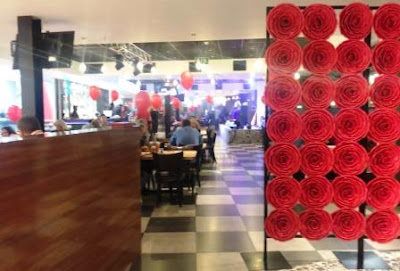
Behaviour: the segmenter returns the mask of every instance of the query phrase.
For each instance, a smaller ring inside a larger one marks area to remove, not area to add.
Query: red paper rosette
[[[367,195],[367,186],[359,177],[346,175],[345,176],[341,176],[334,178],[336,179],[332,182],[334,193],[333,200],[336,205],[340,208],[351,208],[349,209],[355,208],[362,204],[365,200]]]
[[[333,151],[334,155],[334,168],[333,166],[334,171],[341,175],[357,175],[362,173],[368,164],[368,155],[365,149],[359,144],[354,142],[345,142],[339,144],[335,147]]]
[[[292,39],[298,36],[301,32],[303,28],[304,23],[304,19],[301,10],[296,6],[292,4],[288,4],[280,4],[273,8],[269,13],[267,17],[267,27],[272,36],[278,39]]]
[[[280,143],[273,146],[269,147],[265,154],[265,160],[266,166],[269,170],[271,172],[278,176],[288,176],[292,175],[298,171],[300,167],[300,153],[298,149],[293,145],[284,143]]]
[[[265,229],[268,236],[277,240],[282,241],[286,241],[294,238],[299,230],[300,223],[297,214],[293,211],[289,209],[279,209],[272,212],[267,218],[265,224]]]
[[[337,64],[337,69],[342,73],[359,73],[367,69],[371,61],[372,54],[370,48],[365,42],[357,40],[347,40],[340,44],[337,48],[338,59]]]
[[[327,76],[312,76],[305,80],[302,85],[302,100],[308,108],[317,109],[323,109],[327,108],[334,99],[335,91],[335,85],[331,78]]]
[[[273,109],[278,111],[279,110],[289,110],[294,109],[299,102],[301,97],[301,86],[296,80],[289,76],[279,76],[269,82],[266,86],[264,95],[266,99],[267,104]]]
[[[378,210],[389,209],[396,207],[399,203],[400,199],[400,187],[399,182],[391,178],[385,177],[378,177],[368,183],[367,187],[368,189],[367,200],[367,204],[372,207]]]
[[[369,118],[366,112],[365,112],[360,109],[356,108],[354,109],[346,109],[342,110],[336,115],[335,120],[335,137],[341,141],[358,141],[367,136],[369,131]]]
[[[331,231],[332,227],[332,219],[328,212],[321,210],[314,209],[310,209],[301,213],[299,217],[300,221],[300,233],[306,238],[310,240],[319,240],[324,238],[328,236]]]
[[[266,190],[266,198],[268,202],[277,208],[290,208],[294,206],[298,201],[300,197],[301,189],[299,182],[289,177],[275,177],[272,181],[268,182]]]
[[[381,243],[385,243],[389,242],[393,240],[399,236],[400,228],[400,223],[398,215],[394,212],[390,210],[379,211],[374,213],[367,218],[367,223],[366,234],[369,239],[373,241]]]
[[[305,179],[300,182],[301,190],[300,203],[305,206],[311,208],[322,208],[329,204],[332,200],[333,196],[333,190],[332,185],[326,178],[322,177],[310,177]]]
[[[301,133],[301,119],[299,114],[295,112],[289,111],[277,111],[279,112],[274,112],[268,120],[266,128],[269,137],[272,141],[279,142],[292,142],[299,138]]]
[[[351,209],[342,209],[332,213],[333,225],[332,230],[336,237],[342,240],[349,241],[358,239],[363,236],[365,232],[366,224],[365,217],[361,213]]]
[[[335,100],[337,105],[341,108],[352,108],[359,107],[365,104],[367,101],[369,93],[368,88],[368,83],[366,79],[359,75],[345,75],[336,81],[336,95]]]
[[[300,46],[294,41],[289,41],[284,40],[280,41],[277,41],[270,45],[265,53],[265,57],[268,68],[277,73],[290,74],[296,72],[299,68],[301,64],[302,60],[302,50]]]
[[[333,136],[334,130],[334,123],[332,115],[326,110],[313,109],[305,112],[302,116],[302,138],[306,141],[314,141],[325,142]]]
[[[313,40],[327,39],[334,33],[337,23],[336,15],[332,7],[324,4],[312,4],[307,7],[303,12],[304,18],[304,27],[303,32],[305,36]]]
[[[382,39],[398,39],[400,36],[400,5],[395,3],[388,3],[379,7],[374,16],[374,23],[373,21],[375,31],[378,37]]]
[[[357,3],[353,3],[348,5],[341,11],[340,16],[340,30],[342,34],[346,37],[350,39],[362,39],[366,37],[371,31],[372,26],[373,22],[373,16],[369,6],[359,2]]]
[[[337,53],[333,45],[327,41],[321,40],[316,41],[312,41],[304,47],[303,60],[303,64],[304,68],[313,73],[320,75],[324,75],[330,73],[335,66],[337,61]]]
[[[393,176],[399,172],[400,166],[400,148],[393,144],[380,144],[372,149],[370,153],[370,167],[372,172],[377,176]]]
[[[392,74],[394,75],[400,72],[400,42],[395,40],[385,40],[378,43],[373,50],[372,63],[374,68],[378,73],[383,74]]]
[[[392,75],[382,75],[376,79],[372,86],[370,95],[373,102],[376,107],[391,108],[395,108],[400,106],[400,78],[396,76]]]
[[[301,150],[301,160],[302,158],[301,168],[302,172],[308,176],[326,175],[332,168],[333,164],[333,155],[331,150],[325,144],[321,143],[307,143]]]
[[[370,130],[369,135],[375,142],[384,143],[394,142],[400,138],[400,115],[396,111],[388,109],[377,109],[369,115],[370,121]]]

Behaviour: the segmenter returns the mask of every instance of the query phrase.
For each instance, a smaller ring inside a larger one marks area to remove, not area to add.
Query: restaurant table
[[[195,159],[196,159],[197,151],[193,150],[183,150],[183,160],[187,161],[191,161]],[[153,154],[150,152],[141,152],[141,154],[140,156],[142,161],[149,161],[153,160]],[[163,154],[173,154],[181,152],[181,150],[165,150],[164,149]],[[160,151],[159,154],[161,153]]]

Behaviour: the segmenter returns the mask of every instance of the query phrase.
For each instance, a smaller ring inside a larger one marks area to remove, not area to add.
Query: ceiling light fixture
[[[79,67],[79,71],[83,73],[85,72],[87,68],[85,63],[81,62],[83,63],[80,63]]]

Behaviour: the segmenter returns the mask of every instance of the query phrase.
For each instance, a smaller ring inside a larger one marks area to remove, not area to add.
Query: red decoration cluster
[[[398,173],[400,168],[400,147],[393,144],[380,144],[373,148],[370,152],[370,166],[372,173],[377,176],[387,176],[391,177]]]
[[[334,203],[340,208],[348,208],[352,209],[357,207],[363,203],[364,203],[367,195],[367,188],[365,183],[359,178],[355,176],[347,175],[336,177],[334,181],[332,182],[334,194],[333,199]]]
[[[324,238],[328,236],[332,229],[332,219],[329,213],[323,210],[315,209],[308,209],[300,214],[299,218],[300,220],[300,233],[306,238],[310,240],[319,240]]]
[[[337,145],[333,150],[335,163],[333,168],[335,172],[341,175],[356,175],[360,174],[364,171],[368,164],[368,154],[364,148],[360,144],[353,142],[345,142]]]
[[[301,168],[302,172],[308,176],[321,176],[325,175],[332,169],[333,163],[333,156],[332,152],[325,144],[321,143],[307,143],[301,150]]]
[[[337,65],[337,69],[342,73],[352,73],[356,74],[361,72],[368,68],[369,64],[370,64],[372,55],[369,46],[365,42],[356,40],[347,40],[340,44],[337,49],[338,57]]]
[[[359,107],[363,105],[367,102],[369,92],[368,89],[368,83],[366,79],[360,75],[345,75],[336,81],[336,95],[335,100],[337,105],[341,108],[354,108]]]
[[[291,176],[299,170],[301,161],[300,157],[300,153],[298,149],[293,145],[285,143],[280,143],[273,146],[269,147],[265,153],[265,160],[266,166],[270,171],[278,176]]]
[[[294,109],[299,102],[301,97],[301,87],[299,83],[290,76],[279,76],[267,83],[264,95],[266,98],[266,103],[273,109],[278,111],[281,110],[289,110]]]
[[[277,41],[270,45],[267,50],[265,56],[266,62],[269,69],[277,73],[291,74],[297,71],[301,65],[302,59],[302,50],[300,46],[294,41],[288,40],[280,40],[282,41]]]
[[[329,112],[325,110],[313,109],[314,110],[309,110],[305,112],[302,116],[302,138],[308,142],[312,141],[325,142],[333,136],[334,128],[334,121],[332,116]]]
[[[337,53],[333,45],[327,41],[321,40],[311,41],[304,49],[303,60],[303,64],[304,68],[313,73],[318,75],[322,75],[329,74],[335,66],[337,61]]]
[[[346,37],[350,39],[357,39],[359,40],[365,38],[371,31],[372,26],[373,22],[373,16],[371,10],[368,5],[358,2],[347,5],[341,12],[340,15],[340,30],[342,34]]]
[[[333,225],[332,230],[336,237],[345,241],[356,240],[363,236],[365,232],[366,225],[366,221],[364,216],[359,212],[352,209],[341,209],[332,213]]]
[[[303,28],[304,23],[304,19],[301,11],[298,7],[292,4],[279,4],[269,12],[267,19],[267,27],[272,36],[278,39],[292,39],[297,37],[301,32]]]
[[[301,190],[299,182],[290,177],[278,177],[269,182],[268,183],[266,189],[266,198],[274,207],[279,208],[290,208],[296,205],[300,198],[300,194]]]
[[[302,100],[306,107],[314,109],[324,109],[328,107],[333,100],[335,95],[335,85],[331,78],[327,76],[311,76],[303,82],[302,87]]]
[[[399,182],[391,178],[385,177],[378,177],[368,183],[367,187],[368,189],[367,204],[378,210],[391,209],[395,207],[399,204],[400,200],[400,186]]]
[[[301,119],[299,114],[293,111],[279,111],[272,114],[268,120],[266,128],[269,137],[272,141],[279,142],[292,142],[299,138],[301,133]]]
[[[370,92],[371,99],[376,107],[381,108],[395,108],[400,106],[400,78],[396,76],[392,75],[383,75],[377,78],[376,78],[371,88],[371,94]]]
[[[311,240],[318,240],[327,237],[332,231],[338,239],[355,240],[365,235],[373,241],[384,243],[398,237],[400,233],[400,219],[393,209],[400,204],[400,183],[395,177],[400,168],[400,147],[394,143],[400,138],[400,113],[396,111],[400,104],[400,46],[400,4],[392,3],[383,5],[373,14],[368,5],[357,2],[347,5],[341,12],[339,18],[340,31],[347,39],[336,48],[326,40],[334,33],[337,23],[335,12],[330,6],[322,4],[309,5],[302,13],[299,8],[291,4],[280,4],[271,10],[267,18],[268,31],[276,41],[267,48],[265,59],[270,72],[263,100],[274,112],[268,119],[266,130],[270,139],[275,142],[265,153],[265,165],[275,177],[266,186],[266,200],[276,208],[266,219],[265,229],[269,237],[282,241],[291,240],[298,233]],[[371,62],[375,71],[380,74],[371,87],[361,73],[370,67]],[[292,76],[301,65],[312,74],[300,85]],[[381,41],[372,49],[362,40],[371,33],[372,27]],[[377,211],[367,218],[354,209],[365,203]],[[377,145],[368,153],[358,142],[366,138],[373,140]],[[302,50],[294,39],[302,32],[310,41]],[[369,96],[377,109],[369,114],[359,108],[367,103]],[[369,169],[375,177],[367,183],[357,176]],[[333,100],[341,110],[333,117],[327,109]],[[322,209],[333,201],[340,209],[331,214]],[[343,75],[335,82],[328,76],[335,68]],[[307,109],[301,116],[294,111],[301,100]],[[291,209],[298,203],[308,208],[298,215]],[[291,176],[300,170],[306,177],[299,183]],[[339,175],[331,183],[325,176],[332,170]],[[300,138],[306,142],[300,150],[292,144]],[[333,138],[336,145],[331,149],[325,144]]]
[[[268,217],[265,224],[265,229],[268,235],[273,238],[280,241],[286,241],[291,239],[295,237],[300,228],[300,224],[299,219],[297,215],[293,210],[289,209],[279,209],[272,212]]]
[[[377,109],[369,115],[370,121],[370,130],[369,135],[374,142],[383,143],[394,142],[400,138],[400,114],[394,110],[386,109]]]
[[[378,43],[375,47],[373,51],[372,62],[374,68],[378,73],[383,74],[390,74],[394,75],[400,73],[400,42],[395,40],[385,40]]]
[[[300,182],[301,188],[301,192],[300,203],[305,206],[311,208],[322,208],[332,202],[333,196],[333,190],[332,185],[326,178],[322,177],[310,177],[305,179]]]
[[[353,109],[346,109],[342,110],[336,115],[335,120],[335,137],[340,141],[358,141],[367,136],[369,129],[369,119],[367,113],[358,108]]]
[[[383,210],[374,213],[368,217],[367,221],[366,232],[367,237],[373,241],[381,243],[385,243],[389,242],[393,240],[399,236],[400,228],[400,221],[398,215],[394,212],[390,210]]]
[[[375,31],[378,37],[382,39],[396,39],[400,38],[400,5],[395,3],[389,3],[383,5],[377,10],[375,14],[373,23]]]
[[[326,39],[330,37],[334,33],[337,23],[336,14],[332,7],[322,4],[314,4],[309,6],[303,11],[304,21],[304,27],[303,32],[305,36],[312,40],[317,40]]]

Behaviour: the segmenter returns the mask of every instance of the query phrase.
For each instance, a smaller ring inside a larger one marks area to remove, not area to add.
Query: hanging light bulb
[[[143,62],[139,61],[137,64],[137,67],[140,72],[144,71],[143,70],[144,65]]]
[[[101,71],[104,75],[107,71],[107,68],[105,64],[103,64],[101,68]]]
[[[79,67],[79,71],[83,73],[85,72],[87,68],[85,63],[81,62],[83,63],[80,63]]]

